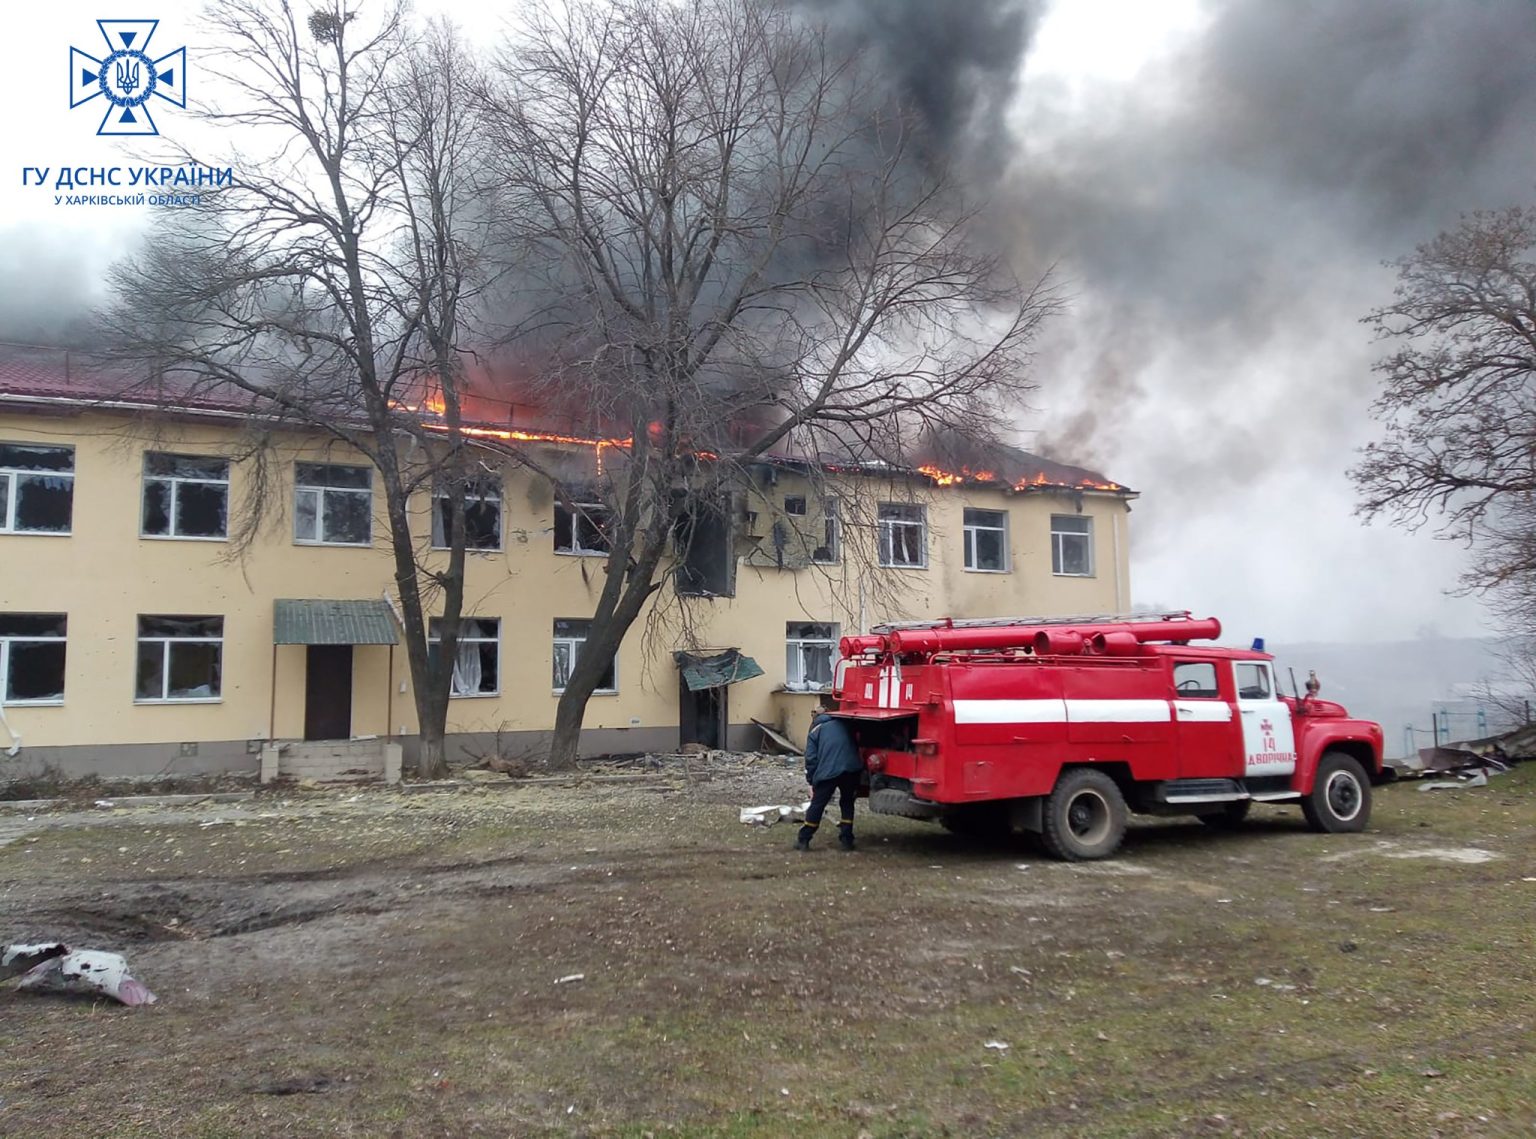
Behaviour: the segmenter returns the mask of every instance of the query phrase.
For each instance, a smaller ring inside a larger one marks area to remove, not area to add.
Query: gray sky
[[[1132,519],[1134,592],[1139,603],[1187,607],[1222,617],[1234,640],[1392,639],[1481,632],[1481,606],[1448,596],[1465,554],[1458,547],[1356,520],[1344,471],[1371,436],[1372,344],[1358,317],[1390,295],[1391,275],[1380,266],[1469,211],[1536,197],[1530,124],[1536,121],[1536,7],[1524,0],[1336,0],[1332,2],[1032,0],[801,0],[828,11],[886,50],[898,75],[995,202],[991,223],[1025,270],[1053,262],[1074,303],[1043,344],[1035,409],[1020,412],[1021,442],[1061,459],[1092,465],[1142,492]],[[64,91],[69,46],[101,54],[96,18],[158,17],[151,55],[188,46],[188,93],[198,98],[196,2],[169,0],[120,12],[73,0],[8,12],[14,44],[13,108],[0,191],[0,335],[40,335],[97,287],[110,260],[129,251],[150,209],[54,206],[54,188],[21,187],[21,167],[128,163],[132,147],[95,136],[100,100],[71,112]],[[509,6],[418,0],[419,12],[448,11],[483,43],[493,39]],[[162,135],[196,143],[187,113],[156,104]]]

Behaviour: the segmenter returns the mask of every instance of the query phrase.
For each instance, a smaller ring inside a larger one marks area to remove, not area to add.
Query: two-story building
[[[0,775],[49,764],[68,774],[120,775],[255,770],[264,747],[273,741],[398,740],[410,754],[415,722],[376,474],[365,460],[317,433],[282,432],[260,477],[281,505],[247,543],[231,540],[256,474],[238,455],[243,421],[238,407],[142,405],[93,393],[53,353],[0,356]],[[831,682],[839,637],[890,620],[1126,611],[1129,607],[1127,516],[1135,493],[1094,472],[1003,449],[990,470],[815,467],[781,457],[766,459],[729,507],[711,557],[681,558],[649,614],[631,630],[586,711],[583,754],[672,749],[691,740],[714,746],[756,746],[762,721],[800,736],[815,692]],[[559,501],[545,481],[488,449],[484,487],[467,508],[466,631],[455,661],[448,730],[457,756],[536,751],[550,733],[559,692],[583,646],[607,555],[600,506]],[[415,506],[423,546],[442,543],[441,507],[428,491]],[[519,444],[580,453],[583,441],[549,438]]]

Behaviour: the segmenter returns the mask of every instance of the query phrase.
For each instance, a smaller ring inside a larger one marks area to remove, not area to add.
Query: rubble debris
[[[986,1042],[984,1046],[986,1049],[998,1051],[1007,1051],[1011,1047],[1008,1043],[996,1040]]]
[[[158,999],[147,987],[130,975],[126,960],[118,954],[92,950],[74,950],[62,943],[10,944],[0,956],[0,979],[21,972],[17,990],[37,992],[98,992],[129,1006],[152,1004]]]
[[[752,723],[761,730],[771,752],[800,756],[804,753],[785,735],[776,728],[752,717]]]
[[[783,821],[797,822],[803,821],[810,804],[809,800],[798,806],[786,805],[768,805],[740,809],[740,823],[756,826],[771,826]]]
[[[1439,781],[1420,784],[1418,791],[1432,791],[1436,790],[1472,788],[1485,786],[1489,783],[1487,769],[1476,769],[1469,776],[1452,781]]]
[[[585,978],[585,973],[574,973],[557,978],[554,983],[558,985],[583,981]]]

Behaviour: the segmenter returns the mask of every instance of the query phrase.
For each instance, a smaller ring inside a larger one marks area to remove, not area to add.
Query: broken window
[[[138,702],[216,700],[221,697],[222,640],[223,618],[216,616],[139,616],[138,621],[138,652],[135,697]]]
[[[606,506],[596,502],[580,502],[568,504],[559,501],[555,508],[554,547],[557,553],[577,555],[605,555],[611,551],[608,529],[611,512]]]
[[[881,503],[878,507],[879,564],[884,567],[919,568],[926,566],[926,525],[925,508],[921,505],[906,503]]]
[[[786,688],[797,691],[821,691],[831,688],[839,634],[837,625],[832,623],[800,622],[788,622],[786,626],[787,659]]]
[[[791,495],[784,498],[784,513],[789,516],[805,516],[807,512],[807,501],[804,495]]]
[[[222,458],[147,452],[144,457],[144,486],[141,533],[146,536],[211,539],[227,537],[229,485],[229,462]]]
[[[590,631],[591,621],[579,619],[555,619],[553,643],[553,688],[556,693],[563,692],[584,650]],[[617,693],[615,656],[608,663],[594,691],[600,694]]]
[[[1051,515],[1053,574],[1068,576],[1093,576],[1092,539],[1092,518],[1079,515]]]
[[[680,562],[674,573],[675,590],[682,596],[734,596],[735,557],[732,542],[732,528],[726,500],[687,499],[674,527],[674,546]]]
[[[31,703],[59,703],[63,701],[65,678],[66,615],[3,613],[0,617],[0,701],[7,705]]]
[[[966,508],[964,512],[964,565],[967,570],[994,572],[1004,572],[1008,569],[1007,512]]]
[[[295,463],[295,541],[301,543],[367,545],[371,543],[372,499],[371,474],[367,467],[324,464]]]
[[[20,444],[0,444],[0,533],[28,533],[67,534],[71,531],[74,476],[74,450],[70,447],[37,446]]]
[[[451,548],[452,506],[452,493],[462,496],[465,533],[464,545],[467,550],[498,550],[502,549],[501,488],[499,479],[489,476],[464,483],[457,483],[450,487],[440,486],[434,496],[432,545],[435,549]]]
[[[819,564],[828,564],[837,562],[840,556],[839,547],[839,504],[837,498],[825,498],[822,504],[822,542],[813,549],[812,561]]]
[[[457,649],[452,670],[450,690],[451,696],[475,696],[496,695],[499,691],[499,645],[500,619],[465,617],[461,619]],[[429,629],[429,652],[435,661],[440,651],[440,618],[433,617]]]

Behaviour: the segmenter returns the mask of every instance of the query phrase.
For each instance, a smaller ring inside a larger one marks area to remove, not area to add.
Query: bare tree
[[[292,426],[321,431],[367,457],[379,474],[421,739],[420,771],[429,777],[445,773],[444,732],[462,609],[466,534],[464,493],[479,475],[462,433],[462,353],[468,309],[485,276],[472,229],[483,208],[480,191],[465,180],[476,144],[463,96],[466,62],[451,32],[439,27],[422,34],[409,27],[401,0],[366,5],[326,0],[303,16],[286,0],[246,0],[214,7],[209,17],[222,48],[204,65],[216,71],[231,97],[203,114],[238,140],[219,165],[232,165],[237,179],[161,229],[141,264],[117,269],[119,303],[106,315],[116,358],[146,365],[158,383],[184,397],[214,392],[240,395],[263,429]],[[412,497],[426,489],[445,513],[439,542],[413,531]],[[430,652],[428,609],[440,606],[437,654]],[[257,496],[246,531],[254,534],[270,496]],[[235,149],[244,144],[269,146],[264,154]],[[437,414],[422,413],[428,398]]]
[[[753,463],[779,453],[889,471],[935,429],[991,438],[1029,387],[1023,365],[1032,337],[1056,303],[1044,282],[1022,287],[990,253],[971,244],[971,213],[944,173],[911,159],[912,125],[855,58],[787,7],[736,0],[695,0],[662,6],[643,0],[575,0],[532,10],[483,93],[484,116],[505,198],[498,215],[521,271],[515,303],[542,346],[538,378],[520,398],[582,417],[598,432],[628,440],[598,472],[547,472],[570,511],[590,502],[608,554],[585,647],[558,701],[552,763],[574,760],[585,706],[626,633],[662,586],[673,555],[686,592],[698,543],[729,530],[733,500]]]
[[[1519,207],[1470,215],[1396,264],[1399,277],[1393,301],[1365,318],[1395,348],[1375,366],[1384,384],[1373,411],[1386,427],[1384,440],[1366,448],[1363,460],[1351,472],[1360,493],[1360,511],[1368,517],[1384,515],[1414,530],[1437,518],[1440,533],[1479,548],[1479,559],[1464,577],[1468,587],[1479,590],[1513,588],[1536,601],[1536,332],[1536,211]]]

